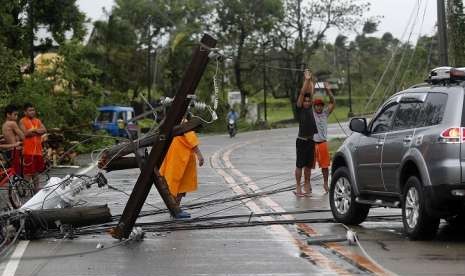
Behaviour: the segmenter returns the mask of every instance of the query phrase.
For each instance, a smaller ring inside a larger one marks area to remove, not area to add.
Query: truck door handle
[[[409,136],[405,136],[403,140],[404,143],[410,143],[412,141],[413,137],[412,135],[407,135]]]

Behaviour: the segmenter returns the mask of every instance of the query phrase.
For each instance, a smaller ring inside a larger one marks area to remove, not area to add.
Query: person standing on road
[[[317,133],[317,129],[312,108],[312,102],[314,91],[314,81],[313,76],[310,70],[306,69],[304,72],[304,82],[298,97],[296,106],[299,120],[299,129],[298,136],[296,140],[296,150],[297,156],[295,173],[296,183],[296,191],[294,192],[297,197],[310,196],[312,191],[312,189],[310,181],[311,171],[314,161],[314,143],[313,138],[315,133]],[[302,189],[301,180],[302,176],[302,168],[304,171],[304,179],[303,192]]]
[[[197,158],[199,166],[203,166],[204,160],[203,156],[199,148],[199,141],[194,131],[190,131],[181,136],[178,136],[173,139],[159,171],[162,176],[164,176],[168,185],[170,192],[176,200],[179,206],[182,199],[186,194],[188,192],[192,192],[197,190]],[[176,215],[175,219],[190,218],[190,214],[184,211],[182,211]]]
[[[3,142],[0,146],[1,149],[9,150],[6,152],[6,156],[10,163],[10,167],[13,168],[16,174],[22,174],[21,158],[22,160],[21,152],[22,148],[21,146],[22,142],[20,141],[24,140],[25,136],[23,132],[19,127],[17,123],[18,113],[18,108],[14,105],[10,104],[5,107],[5,121],[2,126]]]
[[[314,169],[317,162],[322,171],[324,181],[324,185],[323,187],[326,194],[329,191],[328,186],[329,170],[330,162],[330,156],[328,146],[327,139],[328,117],[333,111],[335,107],[335,99],[327,82],[324,82],[324,89],[329,98],[329,103],[325,108],[325,104],[323,100],[318,98],[313,101],[313,106],[315,122],[317,127],[318,133],[314,134],[313,139],[315,143],[315,160],[313,168]]]
[[[46,133],[46,129],[40,119],[36,118],[36,108],[30,103],[25,103],[24,108],[25,116],[20,121],[20,128],[24,133],[25,137],[23,145],[24,174],[25,179],[30,181],[32,180],[34,184],[34,189],[36,193],[40,190],[39,183],[39,173],[43,172],[45,168],[42,146],[42,135]]]

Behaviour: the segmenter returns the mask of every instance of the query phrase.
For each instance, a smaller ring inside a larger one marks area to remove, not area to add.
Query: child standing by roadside
[[[328,181],[329,175],[330,157],[327,140],[328,117],[333,111],[335,107],[335,100],[334,96],[331,91],[327,82],[325,82],[324,87],[325,91],[329,98],[329,103],[325,108],[325,102],[321,99],[315,99],[313,102],[314,115],[315,121],[318,131],[319,132],[314,135],[313,139],[315,143],[315,163],[313,167],[314,169],[317,162],[320,168],[321,168],[324,180],[324,185],[323,187],[326,194],[328,191]]]

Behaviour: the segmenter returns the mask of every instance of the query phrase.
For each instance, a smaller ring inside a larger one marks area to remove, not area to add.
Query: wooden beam
[[[98,163],[99,168],[108,171],[125,169],[126,168],[122,167],[120,169],[116,169],[121,163],[118,162],[120,158],[134,152],[134,149],[132,143],[127,142],[118,144],[104,151]],[[202,121],[198,118],[193,118],[187,122],[177,126],[173,130],[173,136],[178,136],[182,135],[187,132],[198,129],[202,126]],[[134,144],[141,148],[152,146],[159,137],[157,137],[158,133],[154,133],[134,141]],[[111,163],[118,163],[116,166]],[[126,160],[121,162],[126,164]],[[139,167],[137,163],[135,168]],[[127,167],[127,169],[134,167]]]

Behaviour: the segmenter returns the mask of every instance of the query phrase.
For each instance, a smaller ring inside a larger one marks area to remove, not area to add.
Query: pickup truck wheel
[[[431,216],[426,212],[427,199],[423,192],[422,186],[420,181],[417,176],[412,176],[407,180],[402,197],[402,219],[404,227],[404,230],[411,240],[430,240],[434,238],[438,230],[440,219]]]
[[[340,167],[335,172],[332,177],[329,197],[331,210],[336,221],[346,224],[353,225],[358,225],[364,221],[369,213],[370,205],[362,204],[356,202],[350,175],[349,170],[345,167]]]

